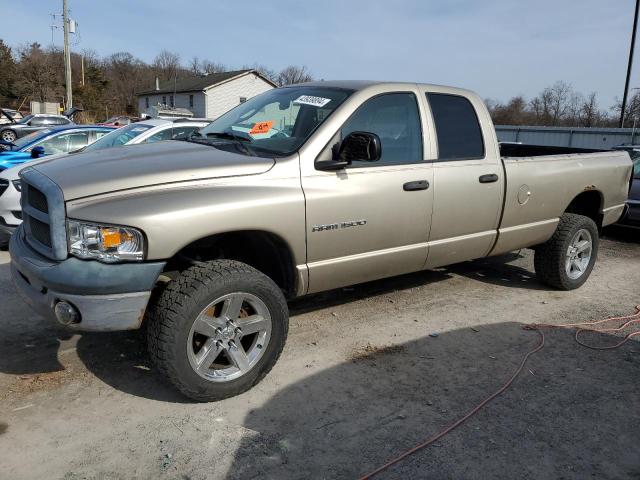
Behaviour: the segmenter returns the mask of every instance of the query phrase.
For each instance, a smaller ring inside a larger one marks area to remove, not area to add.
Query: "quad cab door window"
[[[356,111],[341,129],[341,138],[345,139],[348,134],[358,131],[373,133],[379,137],[382,148],[381,158],[376,162],[353,160],[351,167],[369,167],[423,162],[422,135],[418,105],[415,95],[411,93],[395,93],[377,96],[369,100]]]

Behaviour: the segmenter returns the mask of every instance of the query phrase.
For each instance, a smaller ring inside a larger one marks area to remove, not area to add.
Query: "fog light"
[[[75,324],[80,322],[80,314],[76,308],[71,304],[65,301],[60,301],[55,304],[54,311],[56,317],[59,322],[64,325],[68,325]]]

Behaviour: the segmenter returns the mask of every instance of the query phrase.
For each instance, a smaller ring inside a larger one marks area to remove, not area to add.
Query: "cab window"
[[[484,144],[480,125],[474,108],[469,100],[463,96],[437,93],[427,93],[427,97],[432,113],[435,124],[438,144],[438,160],[447,160],[479,159],[484,157]]]
[[[361,161],[353,161],[351,167],[372,167],[384,165],[405,164],[415,163],[423,161],[422,138],[422,132],[419,111],[416,96],[411,93],[392,93],[380,95],[369,100],[360,106],[343,126],[340,133],[342,138],[355,131],[362,131],[376,134],[381,139],[382,153],[380,160],[375,162]]]
[[[89,141],[89,132],[76,132],[63,134],[50,138],[39,143],[33,146],[40,146],[44,148],[46,155],[49,155],[63,153],[67,153],[85,147]]]

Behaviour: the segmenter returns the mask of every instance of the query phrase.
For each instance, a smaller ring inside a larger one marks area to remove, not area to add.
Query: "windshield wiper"
[[[236,149],[245,154],[251,156],[256,156],[256,154],[244,143],[240,140],[248,140],[243,137],[236,136],[231,134],[220,132],[223,135],[219,135],[217,131],[214,137],[224,139],[237,140],[230,145],[234,145]],[[206,145],[212,146],[218,149],[222,142],[217,142],[212,138],[206,138],[201,135],[193,135],[193,134],[188,137],[180,140],[184,141]]]
[[[245,137],[240,135],[229,132],[210,132],[205,135],[209,138],[212,137],[218,138],[235,140],[249,142],[253,142],[253,139],[249,137]]]

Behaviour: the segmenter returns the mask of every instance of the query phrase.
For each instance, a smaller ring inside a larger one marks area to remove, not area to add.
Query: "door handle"
[[[499,178],[497,174],[484,174],[486,175],[481,175],[479,178],[479,182],[482,183],[492,183],[498,181]]]
[[[429,188],[429,182],[426,180],[417,180],[419,181],[414,181],[408,182],[403,185],[403,190],[406,191],[410,191],[425,190]]]

